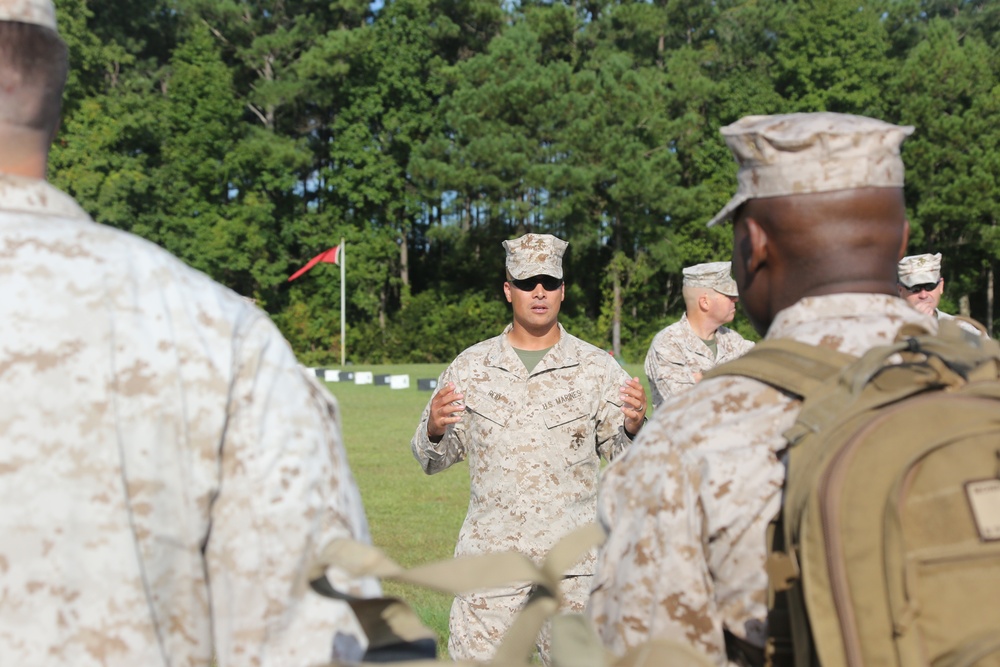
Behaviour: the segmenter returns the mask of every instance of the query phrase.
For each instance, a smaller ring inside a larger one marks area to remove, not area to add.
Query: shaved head
[[[686,306],[689,310],[695,307],[699,299],[704,296],[714,292],[714,290],[710,288],[691,286],[682,286],[682,296]]]
[[[749,200],[739,209],[734,226],[733,268],[745,309],[758,332],[765,333],[776,313],[806,296],[858,292],[896,294],[896,265],[903,253],[909,235],[902,189],[874,187]]]
[[[0,22],[0,122],[22,128],[54,132],[58,122],[62,93],[65,85],[68,67],[66,46],[56,32],[47,27],[17,22]]]
[[[59,126],[62,96],[68,69],[66,45],[54,30],[45,26],[12,21],[0,21],[0,147],[0,172],[36,178],[45,178],[49,149]]]

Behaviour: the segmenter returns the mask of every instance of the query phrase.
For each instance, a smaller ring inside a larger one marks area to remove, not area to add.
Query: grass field
[[[351,383],[327,383],[342,409],[342,428],[351,466],[360,488],[375,544],[404,567],[451,557],[457,536],[466,512],[469,494],[468,469],[464,462],[433,476],[426,476],[410,452],[409,443],[431,392],[417,390],[417,379],[437,378],[446,364],[417,364],[413,365],[351,366],[346,370],[409,375],[411,388],[391,390],[388,386],[358,385]],[[386,594],[401,597],[413,607],[428,626],[438,632],[442,654],[447,643],[450,596],[387,581],[384,585]],[[645,380],[640,365],[627,365],[628,372]]]

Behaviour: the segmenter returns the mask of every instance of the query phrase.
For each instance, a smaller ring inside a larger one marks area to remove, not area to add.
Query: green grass
[[[343,433],[351,467],[359,485],[371,529],[373,542],[401,565],[408,567],[451,557],[467,508],[469,493],[468,468],[464,462],[433,476],[425,475],[411,453],[409,444],[431,392],[417,390],[418,378],[437,378],[447,364],[411,364],[407,365],[351,366],[345,370],[410,375],[410,388],[395,390],[385,386],[327,383],[328,387],[337,398],[341,408]],[[438,633],[442,654],[447,643],[451,597],[404,584],[384,582],[385,594],[400,597],[409,603],[429,627]],[[645,380],[640,364],[626,365],[629,373]]]

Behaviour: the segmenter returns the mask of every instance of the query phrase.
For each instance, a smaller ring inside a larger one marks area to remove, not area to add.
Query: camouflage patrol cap
[[[503,246],[506,252],[506,268],[511,277],[516,280],[523,279],[538,275],[547,275],[563,279],[562,257],[569,243],[549,234],[533,234],[529,233],[516,239],[504,241]]]
[[[40,25],[57,31],[55,12],[54,6],[51,0],[0,0],[0,22],[19,22]]]
[[[731,262],[725,261],[699,264],[683,269],[683,287],[692,287],[710,288],[724,295],[732,297],[738,296],[736,281],[731,277]]]
[[[904,167],[900,155],[900,143],[915,130],[910,126],[899,126],[868,117],[828,112],[764,116],[748,116],[720,130],[739,165],[737,194],[707,223],[710,227],[729,218],[741,204],[751,199],[834,191],[868,187],[901,188],[904,183]]]
[[[897,269],[899,282],[908,287],[922,284],[937,283],[941,276],[941,264],[942,256],[940,252],[933,254],[924,254],[908,256],[899,261]]]

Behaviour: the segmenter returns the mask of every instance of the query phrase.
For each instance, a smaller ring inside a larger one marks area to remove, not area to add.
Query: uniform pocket
[[[484,392],[475,391],[467,394],[466,399],[466,409],[481,417],[502,427],[505,427],[513,414],[513,407],[506,403],[493,399],[489,394]]]
[[[559,449],[567,467],[572,467],[591,462],[594,436],[594,428],[588,414],[580,404],[565,403],[549,407],[542,413],[543,420],[549,432],[550,438],[561,445]]]
[[[565,425],[569,425],[573,422],[586,419],[587,414],[576,409],[560,410],[558,407],[545,411],[543,417],[546,427],[550,429],[554,429]]]

